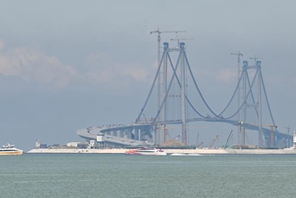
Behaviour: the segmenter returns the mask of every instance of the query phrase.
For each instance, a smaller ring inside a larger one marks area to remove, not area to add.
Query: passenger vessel
[[[6,146],[4,144],[0,149],[0,155],[21,155],[23,154],[23,150],[15,148],[14,145],[12,145],[8,143]]]
[[[168,154],[161,149],[151,148],[139,148],[141,149],[136,149],[127,151],[126,150],[125,155],[139,155],[156,156],[164,156]]]

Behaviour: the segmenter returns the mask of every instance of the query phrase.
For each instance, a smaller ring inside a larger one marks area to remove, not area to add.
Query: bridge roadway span
[[[221,118],[194,118],[192,119],[188,119],[187,122],[196,122],[200,121],[211,122],[218,122],[232,124],[230,125],[238,126],[238,121],[225,119]],[[293,136],[288,134],[282,133],[278,131],[274,131],[274,136],[278,138],[279,139],[288,139],[292,140]],[[259,127],[258,126],[246,123],[240,125],[246,129],[248,129],[258,131],[259,129]],[[180,124],[183,122],[180,120],[169,120],[161,123],[170,124]],[[266,128],[262,128],[262,131],[265,137],[269,137],[270,139],[270,134],[271,130]]]
[[[141,140],[141,136],[146,135],[152,138],[153,124],[151,123],[133,123],[135,124],[126,125],[118,124],[101,126],[78,130],[77,133],[79,136],[87,140],[92,140],[92,139],[96,140],[97,136],[102,132],[105,136],[105,141],[115,144],[122,145],[136,146],[144,144]],[[211,122],[219,122],[231,124],[231,125],[238,126],[238,122],[234,120],[229,120],[221,118],[195,118],[191,119],[188,119],[187,122],[196,122],[200,121]],[[278,131],[274,131],[274,135],[277,139],[288,140],[292,141],[293,136],[291,135],[285,134]],[[259,131],[259,127],[257,126],[245,123],[241,125],[247,129]],[[160,123],[171,124],[180,124],[183,122],[180,120],[169,120]],[[271,130],[266,128],[262,128],[265,137],[270,138]],[[131,136],[133,130],[134,137]],[[152,144],[151,142],[148,144]],[[118,134],[119,131],[119,136]]]
[[[104,134],[104,140],[107,144],[110,143],[114,145],[127,146],[137,146],[145,144],[146,145],[153,145],[153,143],[145,141],[141,141],[141,135],[148,135],[148,133],[150,133],[152,125],[148,124],[132,124],[130,125],[110,125],[99,127],[93,127],[85,129],[78,130],[77,133],[79,136],[87,140],[96,140],[98,135],[102,133]],[[132,138],[131,134],[133,130],[136,135]]]

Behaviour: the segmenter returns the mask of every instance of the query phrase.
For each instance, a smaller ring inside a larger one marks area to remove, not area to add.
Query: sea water
[[[7,198],[62,198],[121,197],[148,198],[208,197],[212,198],[229,197],[253,197],[269,197],[296,197],[296,155],[216,155],[194,156],[128,156],[117,154],[25,154],[21,156],[0,156],[0,198]]]

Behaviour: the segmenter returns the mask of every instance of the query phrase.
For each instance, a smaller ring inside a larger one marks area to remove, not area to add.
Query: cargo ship
[[[14,145],[12,145],[8,143],[6,146],[4,144],[0,149],[0,155],[21,155],[23,154],[23,150],[15,148]]]

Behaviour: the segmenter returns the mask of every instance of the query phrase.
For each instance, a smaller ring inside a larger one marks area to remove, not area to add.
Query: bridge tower
[[[167,101],[169,97],[169,93],[171,89],[173,81],[177,81],[178,93],[180,100],[180,104],[179,108],[181,109],[181,122],[176,120],[176,124],[182,124],[182,143],[187,146],[187,137],[186,124],[187,120],[186,103],[187,98],[186,93],[187,86],[186,85],[186,70],[188,66],[188,61],[186,57],[185,50],[185,43],[181,42],[179,47],[175,48],[169,48],[169,43],[164,42],[164,50],[161,58],[159,63],[157,72],[147,98],[141,111],[137,119],[139,121],[147,104],[157,80],[161,74],[162,81],[160,102],[159,107],[156,114],[153,118],[153,120],[150,124],[154,126],[154,144],[162,144],[166,139],[166,133],[161,134],[166,128],[166,124],[168,123],[167,116],[168,112]],[[179,52],[178,59],[174,66],[170,56],[170,52]],[[173,73],[168,80],[168,69],[169,65]],[[178,66],[180,67],[178,70]]]
[[[182,143],[185,145],[187,145],[187,139],[186,122],[186,107],[185,100],[186,86],[186,82],[185,77],[186,79],[185,73],[185,69],[186,69],[184,53],[185,48],[185,44],[186,43],[182,42],[180,44],[181,65],[181,110],[182,130]]]
[[[237,53],[231,53],[231,55],[236,55],[237,57],[238,76],[238,80],[239,86],[237,92],[237,98],[238,108],[240,108],[241,102],[245,97],[246,96],[242,96],[241,93],[244,89],[245,81],[245,76],[242,76],[242,83],[239,83],[241,74],[242,72],[240,65],[240,57],[244,55],[243,54],[239,52]],[[243,111],[239,111],[237,115],[238,127],[238,144],[245,144],[245,128],[243,124],[243,121],[241,120],[244,116],[244,115]]]
[[[160,61],[164,61],[164,63],[162,69],[162,73],[163,75],[158,74],[158,84],[157,82],[158,89],[157,108],[158,111],[160,108],[162,98],[165,94],[167,85],[167,57],[166,57],[163,59],[161,57],[161,34],[164,33],[175,33],[177,37],[177,33],[183,33],[187,31],[160,31],[158,27],[156,31],[150,31],[150,34],[157,33],[158,51],[158,65],[162,65],[162,62]],[[154,134],[155,144],[160,144],[161,135],[160,132],[161,127],[158,127],[156,124],[156,130],[154,130]],[[166,108],[165,106],[162,115],[162,120],[165,120],[165,116],[166,112],[165,110]],[[158,121],[159,123],[161,119],[161,118],[159,116]],[[164,135],[164,133],[166,132],[162,131]],[[165,57],[166,53],[164,53]]]
[[[261,61],[257,61],[256,57],[255,59],[254,57],[254,65],[249,66],[247,61],[243,61],[243,71],[241,76],[241,80],[243,85],[243,107],[242,109],[243,121],[246,122],[247,116],[247,109],[250,108],[254,108],[257,116],[258,134],[258,145],[261,146],[263,145],[262,136],[263,138],[262,125],[262,101],[261,86],[263,82],[262,83],[261,65]],[[241,134],[240,132],[239,144],[245,144],[245,128],[243,127]],[[250,69],[255,69],[256,71],[252,83],[251,83],[249,78],[248,71]],[[257,81],[257,101],[255,101],[254,94],[252,89],[255,82],[256,79]],[[248,102],[249,95],[252,100],[252,102]]]

